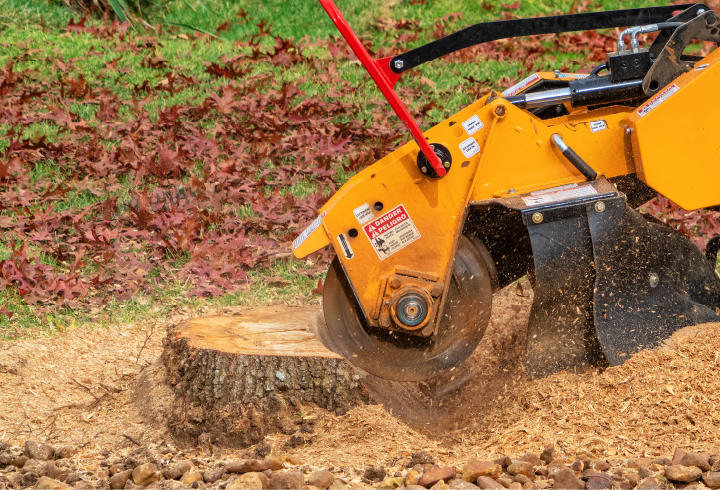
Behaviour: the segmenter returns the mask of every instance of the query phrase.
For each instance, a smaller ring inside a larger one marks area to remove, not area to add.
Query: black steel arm
[[[393,72],[400,73],[456,51],[482,43],[501,39],[525,36],[622,27],[636,26],[664,22],[673,16],[673,12],[686,10],[692,7],[708,9],[704,4],[677,5],[596,12],[490,22],[476,24],[394,57],[390,61],[390,67]]]

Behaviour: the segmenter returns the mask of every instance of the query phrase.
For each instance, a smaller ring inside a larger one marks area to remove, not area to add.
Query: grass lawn
[[[115,25],[71,11],[59,0],[0,0],[0,109],[0,193],[0,339],[47,334],[73,326],[145,321],[181,308],[265,304],[275,302],[318,302],[317,288],[329,259],[327,251],[302,262],[288,257],[290,241],[305,227],[325,198],[362,167],[378,159],[408,139],[360,65],[349,60],[343,43],[318,1],[171,0],[143,11],[154,30],[135,25]],[[404,76],[396,88],[425,129],[457,112],[485,91],[507,87],[533,70],[561,68],[566,72],[589,68],[594,42],[613,42],[606,32],[599,38],[580,36],[499,42],[485,52],[433,62]],[[520,2],[339,0],[338,4],[349,22],[378,56],[405,51],[472,23],[505,18],[665,4],[640,0],[613,1],[527,0]]]

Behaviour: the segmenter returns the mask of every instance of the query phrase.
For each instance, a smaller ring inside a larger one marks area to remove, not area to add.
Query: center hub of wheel
[[[392,315],[396,324],[402,328],[408,330],[416,330],[423,327],[427,323],[431,309],[431,299],[428,294],[417,288],[409,288],[399,291],[393,296],[396,296],[392,309]]]

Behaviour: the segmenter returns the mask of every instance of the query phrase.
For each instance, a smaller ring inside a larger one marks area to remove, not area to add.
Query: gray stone
[[[268,485],[270,490],[299,490],[305,485],[303,474],[297,471],[283,472],[285,471],[278,471],[272,473],[269,479]]]
[[[477,479],[477,485],[480,489],[487,490],[502,490],[505,488],[502,484],[491,478],[482,476]]]
[[[43,460],[48,460],[52,459],[55,453],[55,450],[52,446],[34,441],[29,440],[25,442],[23,450],[25,455],[32,459]]]
[[[582,490],[585,486],[583,482],[577,478],[574,472],[569,468],[566,467],[559,469],[554,478],[553,489],[574,490]]]

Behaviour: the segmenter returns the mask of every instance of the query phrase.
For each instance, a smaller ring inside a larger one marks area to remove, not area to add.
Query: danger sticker
[[[347,237],[345,234],[338,234],[338,241],[346,259],[352,259],[354,256],[354,254]]]
[[[582,186],[577,186],[577,184],[569,184],[569,185],[547,190],[534,192],[528,197],[521,197],[527,206],[533,206],[561,201],[574,198],[596,195],[597,191],[590,185]]]
[[[327,215],[325,211],[320,215],[292,242],[293,250],[296,250],[322,223],[323,218]]]
[[[381,261],[402,249],[411,243],[422,237],[402,204],[387,213],[367,224],[363,226],[363,230],[370,241]]]
[[[575,79],[586,78],[590,75],[588,74],[567,73],[560,73],[556,75],[556,77],[562,79]]]
[[[538,74],[534,73],[528,77],[509,88],[501,94],[506,97],[515,95],[517,94],[529,86],[534,82],[540,78]]]
[[[647,114],[680,89],[677,85],[673,84],[663,90],[656,95],[648,101],[637,110],[637,113],[642,117]]]
[[[474,138],[470,137],[462,142],[459,146],[460,149],[466,158],[469,158],[474,155],[480,152],[480,148],[478,144]]]
[[[462,125],[469,136],[476,132],[484,127],[483,123],[477,115],[474,116],[462,123]]]
[[[369,204],[366,203],[354,209],[353,213],[361,226],[366,223],[375,217],[375,215],[372,210]]]
[[[596,132],[601,131],[607,129],[607,125],[605,121],[606,120],[596,120],[598,121],[593,121],[589,123],[589,126],[592,132]]]

